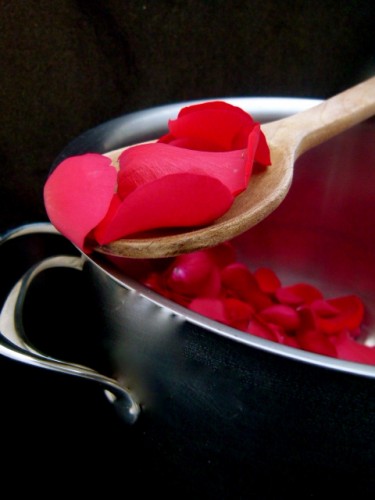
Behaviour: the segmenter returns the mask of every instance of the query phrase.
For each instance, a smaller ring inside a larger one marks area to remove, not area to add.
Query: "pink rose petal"
[[[98,154],[88,154],[68,158],[61,163],[57,167],[48,178],[44,188],[44,202],[48,216],[54,226],[64,235],[82,250],[85,245],[85,239],[89,232],[103,219],[110,205],[116,185],[117,173],[109,158]]]
[[[110,174],[102,168],[111,161],[100,155],[90,154],[82,155],[57,168],[45,186],[46,209],[52,223],[64,234],[81,248],[96,245],[95,237],[101,245],[137,232],[172,227],[192,227],[211,223],[226,212],[233,202],[233,198],[246,189],[255,164],[270,164],[268,145],[259,125],[248,113],[237,107],[221,101],[212,101],[182,108],[176,120],[170,120],[170,131],[157,142],[128,148],[120,157],[120,170],[117,180],[114,167]],[[196,208],[189,204],[187,194],[182,192],[182,178],[177,175],[191,175],[186,187],[195,188],[194,197]],[[201,186],[197,186],[195,175],[207,176]],[[213,199],[217,194],[217,208],[213,207]],[[163,197],[157,202],[156,196],[162,193]],[[168,210],[174,210],[175,214],[167,214]],[[171,201],[167,202],[168,190]],[[214,180],[218,181],[223,185],[215,184]],[[181,207],[186,201],[187,207]],[[180,201],[175,199],[180,194]]]
[[[233,198],[228,189],[218,180],[205,175],[182,173],[168,175],[137,188],[123,200],[111,217],[106,217],[97,227],[94,232],[95,239],[102,245],[129,235],[154,229],[173,227],[199,226],[207,224],[219,217],[228,210],[233,202]]]
[[[118,180],[118,194],[123,199],[139,187],[171,174],[188,173],[207,175],[222,182],[234,196],[243,191],[247,186],[251,170],[254,152],[250,151],[250,158],[248,162],[243,150],[224,152],[211,152],[197,151],[175,147],[167,144],[157,143],[148,143],[129,148],[123,151],[119,158],[120,170]]]

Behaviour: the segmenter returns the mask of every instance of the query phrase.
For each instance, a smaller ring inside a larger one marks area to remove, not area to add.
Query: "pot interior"
[[[375,344],[375,270],[373,255],[375,244],[375,233],[373,227],[375,171],[375,120],[371,119],[347,131],[302,155],[296,162],[292,186],[285,200],[269,217],[233,241],[237,249],[239,259],[252,270],[262,266],[269,267],[275,271],[284,285],[306,282],[317,286],[326,298],[355,294],[361,298],[365,306],[365,316],[362,331],[362,340],[370,345]],[[103,131],[101,143],[97,149],[106,151],[120,147],[128,143],[127,132],[132,129],[132,142],[146,138],[153,138],[165,132],[167,119],[174,117],[183,106],[190,103],[181,103],[128,115],[124,123],[115,122],[107,127],[107,136]],[[306,99],[234,98],[226,101],[244,108],[257,120],[263,123],[281,118],[300,111],[319,102]],[[197,320],[197,315],[143,289],[121,274],[104,264],[115,279],[129,288],[134,288],[169,310],[201,324],[208,329],[215,330],[233,337],[233,330],[222,325],[213,326],[212,321],[202,317]],[[238,340],[269,349],[269,341],[238,333]],[[297,349],[281,346],[271,348],[288,353]],[[67,148],[65,154],[76,154],[74,142],[73,147]],[[79,152],[82,152],[82,144],[78,141]]]
[[[317,286],[327,298],[355,294],[364,301],[366,312],[363,331],[367,343],[375,343],[375,273],[374,256],[375,240],[374,221],[375,199],[373,193],[375,182],[375,120],[370,120],[336,137],[304,154],[296,163],[292,186],[285,200],[269,217],[250,230],[234,240],[241,258],[252,269],[262,266],[269,266],[278,274],[283,284],[287,285],[303,281]]]

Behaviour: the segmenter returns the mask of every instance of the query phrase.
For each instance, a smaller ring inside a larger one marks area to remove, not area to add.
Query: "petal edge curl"
[[[221,216],[229,209],[233,202],[234,198],[226,186],[218,180],[206,175],[183,173],[167,175],[154,181],[141,186],[129,194],[118,206],[111,215],[103,220],[94,231],[94,236],[98,243],[103,245],[132,234],[157,229],[177,227],[201,226],[209,223]]]
[[[90,153],[68,158],[59,164],[46,181],[44,188],[44,201],[47,214],[53,225],[65,236],[81,249],[85,250],[85,239],[89,232],[103,219],[110,205],[117,182],[117,172],[111,164],[111,160],[103,155]]]

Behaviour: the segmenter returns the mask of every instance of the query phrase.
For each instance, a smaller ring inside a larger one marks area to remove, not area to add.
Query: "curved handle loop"
[[[116,410],[127,423],[133,423],[137,420],[140,410],[139,406],[134,400],[130,393],[115,380],[85,366],[56,359],[43,354],[29,344],[23,328],[22,315],[24,302],[30,285],[37,275],[48,268],[65,267],[78,270],[82,270],[84,258],[67,255],[59,255],[44,259],[30,268],[18,281],[13,287],[6,298],[0,313],[0,354],[17,361],[34,366],[94,381],[102,386],[107,397],[114,405]],[[26,226],[19,231],[10,233],[9,238],[5,238],[1,243],[3,243],[8,239],[12,239],[20,235],[40,233],[57,233],[52,229],[50,224],[37,224]]]

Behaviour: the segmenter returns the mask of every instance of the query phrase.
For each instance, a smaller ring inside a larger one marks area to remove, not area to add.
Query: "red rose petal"
[[[362,301],[357,296],[353,295],[349,295],[347,296],[330,299],[328,299],[328,303],[332,306],[336,308],[341,311],[342,315],[345,316],[346,327],[350,330],[354,330],[358,328],[363,320],[364,312],[364,306]]]
[[[184,147],[196,148],[197,140],[202,150],[209,151],[227,151],[246,148],[247,138],[253,127],[254,121],[249,114],[237,107],[221,101],[213,101],[211,102],[189,106],[182,109],[179,114],[177,120],[169,120],[169,128],[170,134],[164,136],[158,140],[163,143],[172,138],[178,139],[185,138]],[[189,138],[190,143],[185,139]]]
[[[175,147],[167,144],[157,143],[149,143],[132,147],[123,151],[119,158],[120,170],[118,178],[118,193],[121,198],[125,198],[137,188],[141,186],[171,174],[184,173],[190,173],[207,175],[221,181],[233,195],[237,195],[247,187],[248,182],[251,171],[243,151],[235,151],[212,153],[214,152],[197,151]]]
[[[332,357],[337,357],[337,351],[335,346],[330,340],[330,338],[319,332],[315,330],[305,330],[307,331],[300,332],[297,337],[299,345],[302,349],[312,352]]]
[[[315,312],[317,316],[319,316],[323,318],[326,317],[333,317],[339,314],[339,309],[335,307],[326,300],[322,299],[318,299],[318,300],[313,301],[310,305],[311,310]]]
[[[286,334],[281,337],[280,335],[277,342],[281,343],[281,344],[296,348],[300,348],[300,344],[299,344],[297,339],[296,336]]]
[[[228,266],[222,270],[222,285],[227,291],[229,293],[245,301],[251,305],[257,310],[259,310],[272,305],[272,301],[268,295],[262,292],[258,286],[258,284],[254,276],[246,266],[240,263],[235,263]]]
[[[223,302],[219,299],[211,298],[200,298],[202,297],[194,299],[189,305],[188,308],[193,311],[219,322],[227,324],[227,319]]]
[[[247,266],[239,262],[236,262],[225,267],[222,271],[222,281],[223,285],[229,289],[235,290],[244,296],[245,296],[249,289],[258,289],[258,284],[253,274]]]
[[[269,149],[266,138],[263,132],[260,129],[258,145],[255,156],[254,161],[259,165],[265,167],[271,164],[270,150]]]
[[[317,324],[317,316],[313,308],[309,305],[305,305],[297,309],[299,317],[300,322],[299,333],[305,331],[314,331],[318,329]]]
[[[337,352],[339,358],[344,359],[348,361],[358,362],[368,364],[375,365],[375,347],[361,344],[353,339],[348,331],[342,331],[339,336],[334,338]]]
[[[215,246],[215,247],[208,248],[205,250],[217,267],[223,268],[230,264],[234,263],[236,259],[236,250],[231,242],[227,241]]]
[[[322,294],[316,287],[305,283],[299,283],[294,285],[289,286],[281,287],[276,291],[276,297],[278,301],[282,303],[296,306],[302,304],[310,303],[316,300],[324,298]]]
[[[219,294],[221,285],[220,280],[220,274],[218,269],[208,254],[204,251],[197,251],[177,257],[170,268],[166,272],[167,276],[165,282],[167,287],[175,292],[188,296],[216,296]]]
[[[268,268],[258,268],[254,273],[254,276],[257,282],[259,287],[263,292],[268,293],[275,293],[277,289],[281,287],[281,283],[278,277],[274,271]]]
[[[191,105],[183,107],[178,113],[178,117],[182,117],[196,112],[200,112],[213,109],[218,110],[230,110],[234,112],[243,117],[243,119],[248,120],[249,116],[252,121],[253,121],[250,115],[241,108],[228,103],[224,101],[215,100],[213,101],[209,101],[201,103]]]
[[[226,315],[229,325],[240,330],[246,331],[251,318],[254,314],[255,310],[251,305],[238,299],[234,298],[227,298],[223,300]]]
[[[363,319],[364,311],[364,307],[362,302],[358,297],[351,295],[327,300],[328,304],[337,309],[338,313],[328,317],[320,316],[318,315],[317,323],[319,328],[327,334],[335,334],[345,329],[350,330],[356,330],[360,325]]]
[[[54,170],[47,180],[44,189],[44,202],[48,216],[54,226],[64,235],[80,248],[83,249],[86,236],[104,217],[110,205],[116,185],[117,173],[109,158],[98,154],[87,154],[68,158]]]
[[[300,326],[300,321],[298,313],[291,307],[286,305],[280,304],[275,304],[270,306],[263,309],[259,314],[263,320],[264,320],[268,323],[273,323],[280,326],[286,330],[295,330]]]
[[[106,254],[106,260],[110,261],[115,267],[133,279],[143,282],[147,279],[149,275],[155,271],[156,274],[164,272],[171,260],[170,258],[150,259],[138,259],[113,256]]]
[[[375,348],[362,345],[355,341],[360,332],[360,323],[363,318],[363,304],[357,296],[349,296],[323,300],[321,292],[314,287],[304,283],[286,287],[279,287],[279,280],[272,270],[262,267],[254,274],[243,264],[232,260],[236,256],[231,252],[223,259],[215,257],[215,252],[221,253],[231,249],[231,243],[227,243],[203,251],[209,259],[197,265],[197,274],[191,269],[194,284],[189,291],[195,295],[189,306],[187,299],[167,287],[165,267],[161,269],[159,274],[152,272],[148,282],[155,290],[162,289],[160,293],[197,312],[236,329],[285,345],[328,356],[375,365]],[[211,298],[204,297],[204,283],[200,281],[199,273],[204,281],[211,278],[207,270],[211,264],[216,271],[221,271],[221,290],[215,287],[215,292],[221,295]],[[279,296],[293,304],[274,303],[268,295],[262,291],[261,287],[271,293],[276,288]],[[328,335],[323,326],[332,320],[334,325],[335,335]],[[227,262],[228,257],[231,262],[222,268],[222,262]],[[344,325],[345,329],[336,332],[337,328]],[[189,254],[183,258],[189,260]]]
[[[217,149],[218,149],[216,144],[209,143],[207,139],[203,138],[199,138],[183,137],[175,138],[172,134],[168,134],[156,142],[161,143],[167,144],[174,147],[183,148],[191,150],[202,151],[218,152]],[[240,147],[235,149],[241,149]]]
[[[354,329],[350,329],[350,334],[353,339],[359,339],[357,338],[361,337],[362,333],[361,324],[358,328]]]
[[[248,183],[251,175],[253,171],[254,161],[258,146],[260,130],[260,126],[257,124],[250,133],[248,137],[248,141],[246,153],[245,174],[246,186]]]
[[[159,293],[164,296],[168,296],[170,295],[166,292],[166,288],[164,282],[164,276],[158,272],[156,271],[152,271],[147,274],[147,276],[142,278],[142,283],[149,288],[158,293]]]
[[[278,341],[278,338],[274,331],[267,324],[257,320],[258,319],[252,319],[249,323],[247,330],[247,332],[253,335],[270,340],[276,342]]]
[[[171,174],[139,187],[123,200],[115,213],[109,218],[105,218],[97,227],[94,232],[95,239],[102,245],[134,233],[162,228],[174,227],[198,226],[210,223],[227,211],[233,202],[233,198],[228,189],[217,179],[204,175],[183,173],[179,174]]]

